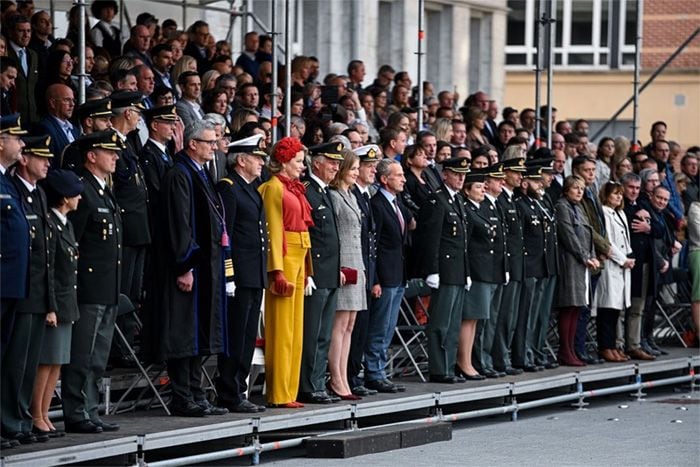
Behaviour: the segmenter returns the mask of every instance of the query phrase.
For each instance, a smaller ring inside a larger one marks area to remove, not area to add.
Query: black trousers
[[[1,345],[0,358],[4,356],[8,343],[9,343],[15,318],[15,310],[17,299],[11,298],[2,298],[0,302],[0,347]]]
[[[202,357],[198,356],[175,359],[169,359],[167,362],[167,368],[173,392],[173,405],[183,405],[189,402],[201,401],[205,399],[205,395],[202,386]]]
[[[247,385],[246,380],[249,376],[257,335],[263,290],[256,288],[246,288],[240,287],[236,289],[235,296],[228,298],[228,355],[220,354],[217,359],[219,377],[216,384],[218,393],[219,403],[235,405],[246,398]]]
[[[125,246],[123,250],[121,283],[120,284],[120,292],[126,295],[138,309],[142,299],[142,293],[143,281],[146,259],[146,255],[148,250],[147,246]],[[135,340],[135,336],[138,330],[138,323],[133,313],[117,316],[117,323],[130,347],[134,348]],[[125,358],[130,355],[129,351],[120,339],[115,339],[113,343],[112,356]]]
[[[596,326],[598,350],[612,349],[616,349],[616,335],[617,323],[619,316],[620,310],[608,308],[597,308]]]

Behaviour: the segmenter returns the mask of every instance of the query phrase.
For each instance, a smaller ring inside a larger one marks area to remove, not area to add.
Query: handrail
[[[698,27],[652,74],[639,89],[638,93],[640,94],[644,89],[654,81],[657,76],[663,72],[666,68],[700,33],[700,27]],[[634,100],[634,96],[632,96],[621,107],[595,134],[591,139],[592,141],[596,140],[607,128],[612,122],[616,121],[619,116]],[[632,144],[637,143],[633,141]]]

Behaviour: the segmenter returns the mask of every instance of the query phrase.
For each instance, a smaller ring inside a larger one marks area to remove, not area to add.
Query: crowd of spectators
[[[666,122],[654,122],[647,146],[618,135],[591,142],[587,120],[557,120],[557,109],[539,108],[541,135],[535,135],[537,110],[503,107],[481,90],[462,99],[455,92],[412,81],[411,73],[383,64],[370,84],[360,59],[321,78],[318,58],[298,55],[291,62],[291,95],[272,87],[272,39],[249,31],[238,57],[198,19],[184,31],[172,18],[161,22],[149,13],[140,14],[129,32],[116,27],[117,2],[96,0],[89,5],[95,24],[87,30],[86,48],[78,48],[78,6],[71,8],[66,38],[55,38],[49,13],[33,10],[33,1],[3,2],[0,47],[0,149],[2,225],[2,448],[63,435],[47,416],[57,381],[61,378],[65,432],[96,433],[120,429],[99,414],[99,382],[108,365],[134,365],[128,348],[137,348],[139,359],[166,364],[172,388],[170,411],[180,417],[262,412],[266,408],[247,399],[248,379],[261,311],[265,314],[266,402],[271,407],[295,408],[406,390],[387,373],[388,353],[407,283],[418,278],[432,290],[426,315],[416,302],[416,318],[427,327],[430,381],[453,384],[569,366],[653,359],[665,352],[654,342],[655,299],[664,285],[675,281],[673,269],[689,269],[692,280],[692,314],[697,327],[700,314],[700,149],[668,141]],[[217,400],[208,400],[202,386],[202,358],[218,354]],[[85,58],[86,103],[78,105],[78,62]],[[550,321],[557,321],[556,358],[547,349]],[[596,342],[586,340],[594,311]],[[116,322],[126,337],[112,343]],[[542,143],[551,130],[551,148]],[[272,141],[273,124],[281,137]]]

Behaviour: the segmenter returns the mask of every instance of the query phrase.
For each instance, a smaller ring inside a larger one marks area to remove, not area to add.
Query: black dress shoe
[[[559,367],[559,365],[558,363],[553,361],[550,361],[544,364],[544,366],[545,369],[554,369]]]
[[[3,435],[4,439],[10,443],[11,447],[15,447],[21,444],[31,444],[37,442],[36,437],[32,433],[24,432],[17,432],[15,433],[4,433]]]
[[[39,442],[46,442],[49,440],[50,436],[50,431],[46,430],[46,431],[40,429],[33,425],[32,429],[32,433],[35,437],[38,443]]]
[[[229,412],[227,408],[214,406],[207,400],[205,399],[200,401],[196,401],[196,404],[200,406],[205,412],[205,415],[211,415],[216,416],[228,414]]]
[[[480,371],[480,375],[481,374],[487,378],[491,378],[494,379],[499,377],[499,373],[492,369],[483,369]]]
[[[533,373],[539,371],[537,366],[533,365],[524,365],[526,366],[517,367],[523,370],[525,372]]]
[[[399,392],[399,388],[395,385],[386,380],[375,380],[373,381],[366,381],[365,386],[369,389],[375,390],[381,393],[395,393]]]
[[[331,404],[334,402],[328,394],[324,391],[316,391],[318,392],[306,393],[299,393],[298,400],[303,403],[322,404]]]
[[[7,435],[3,433],[2,439],[4,443],[9,443],[9,448],[14,448],[20,445],[21,444],[18,439],[8,436]]]
[[[653,339],[648,339],[647,342],[647,346],[648,344],[649,348],[656,352],[660,355],[668,355],[668,352],[659,347]]]
[[[362,397],[370,396],[373,395],[377,394],[378,391],[369,389],[362,385],[355,387],[351,389],[352,394]]]
[[[256,413],[261,411],[260,409],[261,407],[255,404],[246,399],[242,399],[238,404],[225,404],[225,407],[232,412],[241,413]],[[262,410],[263,412],[265,409],[265,407],[262,407]]]
[[[430,382],[448,384],[464,383],[466,380],[460,376],[448,375],[430,375],[429,380]]]
[[[102,433],[103,431],[102,427],[94,424],[91,420],[84,420],[72,423],[65,422],[65,429],[66,433]]]
[[[52,438],[57,438],[65,436],[65,431],[61,430],[53,429],[49,431],[49,437]]]
[[[511,367],[508,367],[503,370],[503,372],[507,375],[513,376],[515,375],[519,375],[523,373],[523,370]]]
[[[173,416],[194,417],[203,417],[206,415],[206,411],[199,405],[192,401],[186,401],[188,402],[175,403],[171,403],[170,407],[170,411]]]
[[[119,430],[120,426],[116,423],[112,423],[106,422],[100,419],[96,419],[91,422],[97,426],[101,427],[103,432],[114,432]]]
[[[10,441],[5,439],[6,438],[0,438],[0,449],[9,449],[14,447]]]

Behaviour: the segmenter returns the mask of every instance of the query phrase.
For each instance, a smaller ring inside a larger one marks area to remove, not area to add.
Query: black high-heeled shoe
[[[456,365],[455,366],[455,375],[463,378],[467,380],[468,381],[479,381],[484,380],[487,378],[485,376],[478,373],[471,375],[468,374],[463,371],[458,364]]]

